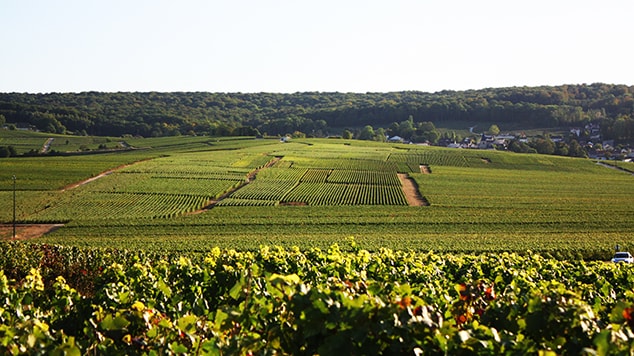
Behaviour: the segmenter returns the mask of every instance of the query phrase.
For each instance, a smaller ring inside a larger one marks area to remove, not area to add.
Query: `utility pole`
[[[16,237],[16,176],[14,175],[12,176],[13,182],[13,239],[17,238]]]

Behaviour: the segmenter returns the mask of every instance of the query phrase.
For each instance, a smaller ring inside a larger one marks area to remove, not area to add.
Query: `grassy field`
[[[12,217],[13,174],[17,177],[17,214],[19,223],[65,223],[63,227],[37,240],[43,242],[81,246],[130,248],[162,251],[205,252],[216,246],[252,250],[262,245],[272,245],[326,248],[336,242],[345,247],[351,236],[362,249],[377,250],[383,247],[437,252],[534,251],[570,258],[608,259],[616,244],[634,250],[634,177],[626,172],[603,167],[590,160],[538,155],[525,155],[494,151],[464,150],[347,140],[307,139],[284,143],[274,140],[196,137],[170,137],[151,139],[126,139],[126,145],[137,149],[87,155],[56,157],[11,158],[0,160],[0,221],[10,224]],[[396,173],[406,173],[417,183],[420,193],[431,205],[420,207],[408,206]],[[84,185],[73,185],[112,169],[116,170]],[[5,145],[22,138],[2,136]],[[428,166],[432,174],[421,174],[421,165]]]

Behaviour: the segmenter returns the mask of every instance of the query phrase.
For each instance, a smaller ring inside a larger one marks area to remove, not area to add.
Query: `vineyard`
[[[46,180],[38,184],[36,180],[20,181],[20,190],[39,191],[40,203],[28,211],[21,207],[20,220],[26,223],[43,223],[106,219],[113,220],[129,218],[167,219],[197,211],[228,195],[228,199],[218,202],[215,206],[276,206],[280,204],[329,205],[406,205],[395,167],[384,161],[367,159],[368,155],[360,155],[364,159],[339,160],[327,157],[338,154],[335,150],[324,150],[321,157],[309,158],[305,153],[298,155],[298,147],[305,148],[311,146],[293,144],[282,147],[284,151],[291,146],[290,159],[273,150],[263,150],[267,144],[245,149],[200,150],[156,157],[151,155],[149,159],[133,156],[136,161],[121,167],[88,184],[70,187],[70,181],[58,182]],[[57,172],[54,164],[59,158],[34,159],[29,168],[47,170],[52,174],[71,179],[82,174],[96,176],[99,170],[87,171],[86,156],[76,157],[63,157],[60,161],[59,169],[65,169],[64,175]],[[100,155],[108,158],[103,161],[93,159],[89,162],[97,167],[111,160],[108,155]],[[57,191],[53,188],[67,186],[68,193]],[[249,183],[248,176],[257,172],[257,178]],[[20,177],[27,175],[37,179],[35,174],[23,172]],[[322,186],[314,187],[310,182],[321,182]],[[275,160],[273,167],[262,168]],[[73,166],[83,170],[74,173]],[[16,159],[15,163],[27,163]]]
[[[629,354],[634,346],[634,271],[630,265],[557,261],[534,255],[524,257],[513,253],[469,255],[443,255],[382,249],[374,253],[357,248],[354,239],[347,242],[352,251],[344,252],[335,244],[328,248],[307,250],[264,247],[250,253],[216,248],[205,255],[192,258],[119,250],[79,249],[37,244],[1,243],[0,272],[0,354],[226,354],[420,354],[431,355],[466,354],[496,355],[503,354]]]
[[[64,223],[63,227],[41,238],[45,242],[79,246],[130,247],[160,251],[205,252],[217,246],[253,251],[263,244],[325,248],[353,235],[365,249],[375,251],[383,247],[421,251],[466,252],[538,251],[551,256],[606,260],[617,243],[627,249],[634,249],[634,209],[632,175],[623,171],[606,168],[589,160],[480,150],[455,150],[421,146],[318,139],[281,143],[277,140],[182,138],[131,139],[128,144],[144,149],[108,154],[54,157],[12,158],[1,160],[0,220],[8,224],[12,217],[12,174],[16,175],[17,223]],[[423,207],[409,207],[398,177],[399,172],[409,175],[430,205]],[[75,184],[114,168],[110,173],[81,185]],[[1,236],[9,237],[10,230],[4,229]],[[421,166],[427,166],[427,174],[421,173]]]
[[[434,354],[598,354],[629,354],[634,346],[634,266],[607,263],[616,246],[634,252],[634,187],[630,164],[619,164],[620,169],[610,169],[589,160],[540,155],[323,139],[292,140],[216,139],[201,137],[166,137],[154,139],[129,138],[130,150],[92,155],[0,159],[0,244],[0,354]],[[9,233],[15,192],[17,223],[53,223],[64,225],[35,240],[11,241]],[[398,174],[412,178],[430,206],[409,206]]]

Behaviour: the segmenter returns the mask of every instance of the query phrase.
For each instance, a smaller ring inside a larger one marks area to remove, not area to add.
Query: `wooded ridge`
[[[136,135],[147,137],[186,134],[203,134],[220,136],[265,134],[282,135],[298,131],[311,136],[324,136],[340,132],[345,128],[357,128],[369,125],[376,127],[387,127],[392,123],[412,119],[415,123],[431,122],[440,127],[452,126],[451,122],[464,122],[468,124],[494,123],[503,127],[528,129],[533,128],[575,126],[583,127],[587,123],[599,123],[604,139],[630,141],[634,136],[634,86],[596,83],[591,84],[530,87],[490,88],[481,90],[426,92],[411,91],[380,93],[301,92],[288,94],[274,93],[142,92],[123,92],[111,93],[97,92],[36,94],[20,93],[0,93],[0,124],[31,125],[41,131],[109,136]]]

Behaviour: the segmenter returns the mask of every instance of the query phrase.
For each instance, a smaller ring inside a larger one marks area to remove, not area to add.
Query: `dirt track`
[[[428,206],[429,204],[419,192],[416,183],[406,174],[397,174],[402,184],[404,194],[410,206]]]
[[[628,170],[614,165],[608,164],[598,161],[597,164],[606,168],[623,171],[632,175],[634,175],[634,173]]]
[[[96,176],[71,184],[61,189],[62,193],[64,191],[73,189],[91,182],[95,180],[99,179],[111,174],[120,169],[128,167],[136,163],[149,160],[151,159],[144,159],[133,163],[127,164],[122,165],[106,171],[101,173]]]
[[[34,238],[42,236],[48,233],[53,231],[58,228],[63,226],[63,224],[16,224],[16,238],[21,240]],[[2,224],[0,227],[0,239],[13,239],[13,224]]]

